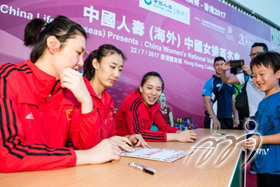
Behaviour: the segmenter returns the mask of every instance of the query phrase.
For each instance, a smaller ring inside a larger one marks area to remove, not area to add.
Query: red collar
[[[89,92],[91,96],[103,103],[101,100],[101,98],[99,98],[93,89],[91,85],[89,80],[85,77],[84,76],[84,81]],[[112,101],[112,99],[109,93],[105,90],[104,89],[103,95],[104,101],[104,105],[106,106],[110,106]]]
[[[33,79],[28,80],[31,82],[28,84],[31,84],[36,95],[38,95],[42,98],[48,98],[51,93],[52,91],[52,93],[59,88],[60,88],[60,83],[59,81],[57,82],[56,78],[46,73],[40,69],[33,63],[29,60],[27,60],[26,63],[31,70],[33,75]],[[54,87],[55,85],[55,89]]]

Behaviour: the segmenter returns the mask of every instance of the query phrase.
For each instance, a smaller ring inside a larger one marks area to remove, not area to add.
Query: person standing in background
[[[235,96],[234,98],[235,91],[233,85],[229,84],[223,84],[221,78],[221,74],[222,66],[225,62],[225,59],[222,57],[216,57],[214,60],[214,67],[216,74],[210,79],[206,82],[203,91],[202,95],[204,98],[204,104],[212,120],[213,129],[231,129],[239,126],[238,114],[237,110],[235,108]],[[211,104],[211,100],[215,97],[217,97],[217,101],[215,103],[213,107]],[[232,119],[232,112],[234,115],[234,122]],[[215,107],[217,111],[215,113],[213,108]]]
[[[254,118],[255,113],[256,113],[259,102],[264,98],[265,94],[265,93],[259,90],[257,86],[253,83],[253,80],[251,76],[252,73],[249,65],[244,65],[242,66],[243,72],[236,75],[228,76],[226,75],[226,71],[230,69],[230,61],[227,62],[222,65],[221,78],[221,79],[223,83],[227,84],[231,84],[244,85],[247,81],[246,88],[247,96],[248,100],[249,112],[249,116],[243,117],[242,114],[238,114],[244,118],[240,120],[248,121],[247,120],[247,118]],[[259,54],[268,51],[268,48],[266,44],[262,43],[254,43],[251,48],[250,56],[251,60]]]

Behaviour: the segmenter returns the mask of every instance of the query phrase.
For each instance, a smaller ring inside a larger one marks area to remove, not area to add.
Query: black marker
[[[148,168],[144,166],[137,164],[133,162],[132,162],[128,164],[130,165],[128,166],[134,167],[136,169],[140,170],[149,174],[154,175],[156,172],[157,171],[151,168]]]
[[[127,145],[131,147],[133,146],[127,142],[126,143]]]

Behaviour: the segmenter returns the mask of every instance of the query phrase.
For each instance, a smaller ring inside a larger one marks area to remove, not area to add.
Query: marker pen
[[[126,143],[127,145],[131,147],[134,147],[132,145],[127,142]]]
[[[135,163],[133,162],[132,162],[128,164],[130,165],[128,166],[134,167],[134,168],[153,175],[156,173],[156,170],[149,168],[146,167]]]

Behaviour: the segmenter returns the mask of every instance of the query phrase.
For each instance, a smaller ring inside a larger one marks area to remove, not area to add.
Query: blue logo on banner
[[[152,0],[144,0],[147,5],[151,5],[152,4]]]

